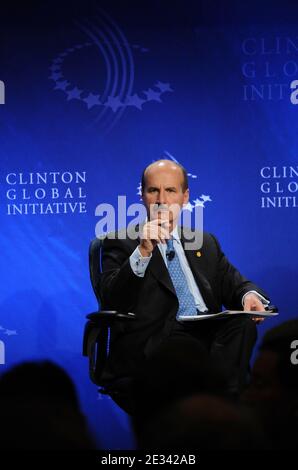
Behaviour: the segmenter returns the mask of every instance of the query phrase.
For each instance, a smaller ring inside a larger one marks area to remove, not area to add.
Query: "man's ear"
[[[184,199],[183,200],[183,204],[187,204],[189,201],[189,188],[185,190],[183,195]]]

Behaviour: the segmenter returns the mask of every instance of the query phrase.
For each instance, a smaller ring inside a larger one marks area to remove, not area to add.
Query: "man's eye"
[[[147,191],[150,193],[156,192],[156,188],[151,188]]]
[[[172,188],[168,188],[167,191],[170,192],[174,192],[176,191]]]

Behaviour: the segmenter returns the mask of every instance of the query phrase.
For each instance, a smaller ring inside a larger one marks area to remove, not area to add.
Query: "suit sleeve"
[[[242,300],[243,296],[248,292],[253,290],[257,292],[269,301],[269,298],[265,292],[252,282],[246,279],[229,261],[223,252],[217,239],[212,234],[211,236],[216,246],[217,256],[217,284],[220,290],[222,303],[227,309],[236,309],[243,310]]]
[[[133,312],[133,310],[138,298],[138,293],[143,282],[143,278],[136,275],[133,271],[130,264],[129,258],[136,247],[126,240],[112,239],[106,238],[103,243],[101,258],[100,294],[103,308],[114,309],[123,312]]]

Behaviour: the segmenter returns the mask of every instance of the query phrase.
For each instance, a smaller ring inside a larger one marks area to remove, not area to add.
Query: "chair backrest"
[[[101,303],[100,294],[100,284],[101,262],[101,256],[102,246],[104,238],[95,238],[90,242],[89,249],[89,268],[90,278],[93,290],[98,302],[99,307]]]
[[[89,319],[85,326],[83,342],[83,355],[89,357],[89,374],[92,381],[97,385],[101,385],[101,377],[106,361],[108,353],[109,328],[104,318],[99,317],[97,318]],[[98,311],[95,315],[96,318],[99,313],[101,304],[100,291],[101,258],[103,238],[94,238],[89,245],[89,270],[92,287],[98,303]]]
[[[112,311],[105,311],[101,310],[100,285],[100,278],[102,270],[101,260],[104,238],[96,238],[91,241],[89,247],[89,268],[91,284],[99,305],[98,311],[88,315],[88,321],[85,325],[83,344],[83,355],[89,357],[89,374],[92,382],[101,387],[100,392],[111,396],[115,402],[119,404],[126,412],[131,413],[132,405],[130,405],[128,398],[128,391],[131,387],[131,377],[122,377],[108,382],[102,378],[107,359],[110,353],[111,338],[116,334],[124,321],[130,321],[134,319],[133,313],[127,313]]]

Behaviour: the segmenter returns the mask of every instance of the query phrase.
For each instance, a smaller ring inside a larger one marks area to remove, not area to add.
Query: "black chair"
[[[110,346],[113,333],[113,326],[118,322],[134,321],[135,317],[134,313],[105,310],[100,310],[101,301],[100,296],[101,255],[103,239],[95,239],[91,241],[89,248],[89,264],[91,284],[98,302],[98,311],[87,315],[88,320],[85,326],[83,342],[83,355],[89,358],[89,374],[92,382],[100,387],[98,392],[108,395],[127,413],[132,414],[134,409],[132,397],[132,377],[124,377],[107,383],[102,380],[103,373],[110,350]],[[265,309],[274,312],[279,312],[275,306],[271,305]]]
[[[83,355],[89,358],[89,373],[91,381],[100,387],[99,392],[103,394],[108,395],[125,411],[131,415],[133,411],[133,406],[131,396],[132,378],[126,377],[115,380],[107,384],[103,382],[102,377],[106,362],[110,352],[110,346],[113,330],[114,322],[133,321],[135,317],[134,313],[105,310],[100,310],[101,303],[100,292],[101,255],[103,238],[99,239],[97,238],[91,241],[89,248],[89,267],[91,283],[98,303],[98,311],[86,315],[88,320],[85,326],[83,341]]]

